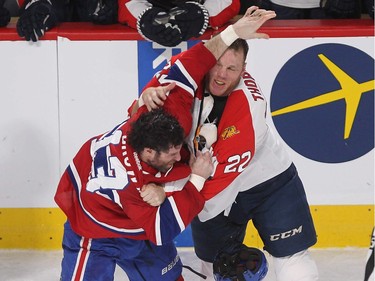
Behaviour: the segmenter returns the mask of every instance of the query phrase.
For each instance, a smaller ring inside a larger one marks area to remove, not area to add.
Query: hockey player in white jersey
[[[193,110],[193,129],[190,135],[190,146],[196,148],[212,149],[216,162],[215,171],[211,179],[206,182],[202,192],[207,201],[203,210],[192,222],[192,228],[195,251],[203,263],[203,272],[213,280],[212,264],[217,253],[225,248],[229,240],[243,241],[248,221],[252,220],[265,246],[264,249],[273,255],[277,281],[309,281],[318,280],[318,272],[315,263],[309,254],[308,248],[315,244],[317,240],[314,226],[304,188],[296,169],[285,148],[266,123],[266,101],[254,78],[246,71],[247,41],[238,39],[232,44],[206,76],[205,82],[195,92],[195,100]],[[141,98],[150,109],[162,105],[168,98],[161,89],[145,90]],[[203,136],[206,124],[215,124],[217,128],[216,138],[212,138],[213,129],[208,130],[212,134]],[[207,140],[213,142],[211,148]],[[200,144],[196,142],[204,140]]]

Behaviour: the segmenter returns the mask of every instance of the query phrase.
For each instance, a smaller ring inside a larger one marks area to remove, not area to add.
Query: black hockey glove
[[[140,15],[137,22],[137,29],[140,34],[146,39],[153,41],[161,45],[169,47],[173,47],[177,45],[183,41],[180,30],[177,25],[169,22],[170,15],[163,9],[158,7],[150,7],[143,11]]]
[[[209,15],[207,9],[202,5],[197,2],[189,1],[184,3],[180,3],[177,7],[171,9],[169,13],[170,17],[170,22],[177,25],[180,28],[183,40],[184,41],[188,40],[193,37],[198,37],[204,33],[208,26],[209,22]]]
[[[93,14],[89,15],[91,20],[94,24],[114,24],[118,22],[118,4],[117,0],[107,0],[105,1],[98,1],[97,7],[96,8]]]
[[[268,271],[268,264],[265,256],[262,251],[258,249],[243,245],[235,252],[219,252],[215,258],[213,264],[213,272],[216,280],[237,280],[241,281],[252,280],[262,280],[266,275]]]
[[[361,14],[361,5],[360,1],[356,0],[321,0],[320,5],[324,10],[326,15],[330,18],[339,19],[351,19],[360,18]]]
[[[45,32],[56,26],[58,22],[57,16],[53,10],[52,3],[48,0],[31,0],[25,7],[21,12],[20,16],[17,22],[17,31],[20,37],[25,37],[26,40],[36,42],[39,38],[43,36]]]
[[[10,21],[11,17],[10,16],[10,12],[5,7],[1,6],[0,7],[0,27],[3,27],[7,26],[7,25]]]

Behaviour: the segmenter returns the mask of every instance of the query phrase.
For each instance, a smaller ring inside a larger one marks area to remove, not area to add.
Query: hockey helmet
[[[213,266],[214,277],[216,281],[259,281],[263,279],[266,275],[268,271],[268,263],[265,256],[263,252],[256,248],[248,247],[242,244],[242,245],[238,251],[230,254],[226,252],[220,252],[216,257],[214,261]]]

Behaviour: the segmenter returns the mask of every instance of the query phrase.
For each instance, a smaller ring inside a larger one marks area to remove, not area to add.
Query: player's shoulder
[[[248,97],[250,102],[257,101],[265,101],[265,98],[262,92],[260,87],[253,76],[248,72],[244,72],[235,90],[233,91],[237,91]]]
[[[248,91],[252,92],[256,89],[257,90],[259,90],[259,87],[257,83],[255,78],[249,72],[245,71],[242,76],[239,82],[238,87],[239,87],[247,92]]]

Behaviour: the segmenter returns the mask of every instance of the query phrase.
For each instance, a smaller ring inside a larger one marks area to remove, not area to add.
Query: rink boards
[[[169,57],[194,45],[199,41],[184,42],[175,48],[166,48],[140,39],[138,35],[122,27],[97,27],[85,24],[67,24],[49,33],[46,39],[34,44],[18,40],[13,26],[0,31],[0,76],[1,83],[0,138],[2,142],[0,149],[0,248],[25,248],[60,249],[64,216],[52,200],[60,176],[71,159],[84,141],[92,136],[106,131],[125,118],[127,108],[154,73],[163,67]],[[374,44],[373,25],[364,20],[328,26],[320,22],[308,22],[295,26],[293,22],[272,23],[262,30],[271,34],[271,39],[249,41],[248,69],[260,86],[269,103],[268,120],[287,146],[305,185],[318,235],[317,247],[368,246],[374,219]],[[248,244],[261,246],[261,241],[250,223],[246,240]],[[188,231],[175,240],[177,245],[192,246]],[[353,102],[343,90],[354,85],[358,103]],[[290,106],[304,102],[305,106],[297,111],[291,110]],[[205,34],[201,39],[208,39],[211,34]],[[316,97],[325,97],[316,104]],[[284,110],[282,114],[275,113]]]

